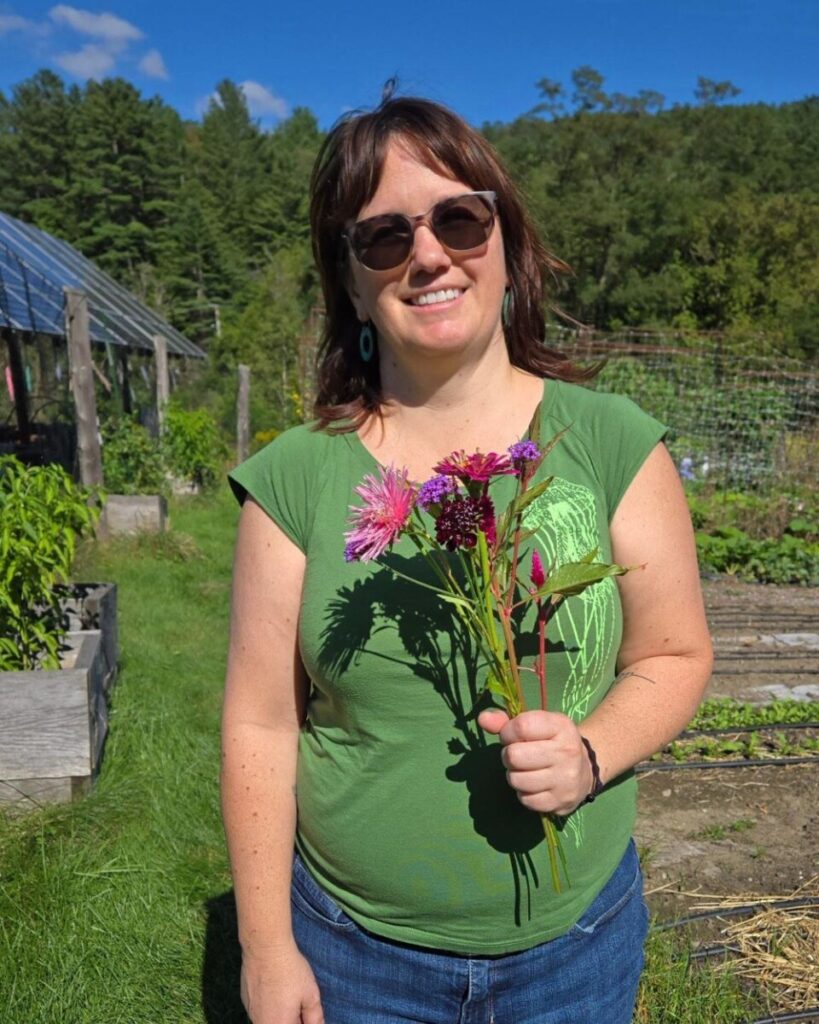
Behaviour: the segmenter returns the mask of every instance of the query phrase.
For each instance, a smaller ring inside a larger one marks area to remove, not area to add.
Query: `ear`
[[[362,323],[368,322],[371,318],[356,286],[354,276],[349,267],[345,274],[344,285],[357,316],[358,320]]]

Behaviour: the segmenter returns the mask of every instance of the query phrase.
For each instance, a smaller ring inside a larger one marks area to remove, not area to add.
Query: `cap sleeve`
[[[610,394],[605,396],[606,400],[596,424],[598,435],[597,441],[600,454],[600,472],[605,490],[609,522],[611,520],[622,498],[650,452],[668,434],[668,427],[645,412],[630,399],[624,396]]]
[[[249,495],[303,552],[307,551],[310,527],[310,511],[314,506],[312,495],[314,483],[310,472],[311,458],[311,433],[304,427],[297,427],[287,431],[228,473],[228,480],[235,496],[242,505]]]

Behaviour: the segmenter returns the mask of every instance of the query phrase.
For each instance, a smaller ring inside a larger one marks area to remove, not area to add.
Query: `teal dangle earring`
[[[511,288],[507,288],[504,293],[502,304],[502,323],[503,327],[509,327],[510,323],[510,317],[513,299],[512,299]]]
[[[369,321],[362,324],[359,337],[359,349],[361,358],[364,363],[369,363],[373,357],[375,346],[375,341],[372,329]]]

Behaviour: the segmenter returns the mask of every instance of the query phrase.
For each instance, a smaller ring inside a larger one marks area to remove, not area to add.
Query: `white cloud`
[[[135,26],[113,14],[105,12],[98,14],[66,5],[60,4],[50,9],[49,15],[56,23],[66,25],[82,34],[103,40],[110,49],[119,50],[129,43],[144,38],[144,33]]]
[[[167,80],[169,75],[163,59],[159,51],[155,49],[151,49],[142,57],[138,64],[139,70],[149,77]]]
[[[98,79],[111,70],[116,60],[108,48],[94,44],[87,44],[78,51],[58,54],[53,58],[58,66],[76,77],[83,79]]]
[[[250,114],[255,117],[263,117],[271,115],[279,119],[286,117],[288,113],[288,107],[285,100],[277,96],[264,86],[256,82],[246,80],[238,85],[244,94]],[[211,103],[221,104],[219,93],[215,91],[198,99],[195,103],[195,110],[198,116],[204,115],[210,107]]]
[[[27,31],[35,28],[35,24],[27,19],[16,15],[4,15],[0,14],[0,36],[15,31]]]
[[[250,113],[256,116],[272,115],[278,118],[284,118],[287,114],[287,102],[274,94],[264,86],[256,82],[247,80],[239,84],[245,96]]]

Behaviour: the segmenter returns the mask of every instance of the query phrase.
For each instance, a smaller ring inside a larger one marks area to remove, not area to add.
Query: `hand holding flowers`
[[[561,891],[560,865],[566,868],[553,815],[567,815],[581,803],[591,787],[590,769],[578,728],[568,716],[547,711],[547,623],[563,600],[608,577],[625,573],[628,568],[596,561],[596,549],[577,562],[544,567],[539,552],[533,551],[528,583],[521,580],[519,571],[523,545],[533,534],[524,529],[525,510],[551,485],[551,477],[534,484],[535,473],[562,434],[543,446],[530,439],[511,446],[506,454],[453,452],[434,467],[435,476],[419,486],[409,481],[406,469],[380,468],[380,479],[370,474],[356,490],[365,505],[351,508],[350,529],[346,534],[345,559],[365,562],[377,559],[401,536],[407,536],[433,569],[438,585],[404,576],[451,605],[482,653],[486,668],[486,688],[503,702],[504,711],[483,711],[477,721],[487,731],[499,734],[508,778],[523,805],[541,814],[549,855],[553,887]],[[533,669],[520,664],[515,645],[515,629],[525,608],[533,603],[536,611],[538,655]],[[489,491],[492,482],[507,476],[516,477],[515,497],[499,514]],[[527,711],[520,673],[534,670],[539,682],[541,711]],[[428,515],[434,522],[434,536],[428,525]],[[393,574],[404,575],[388,565]]]

